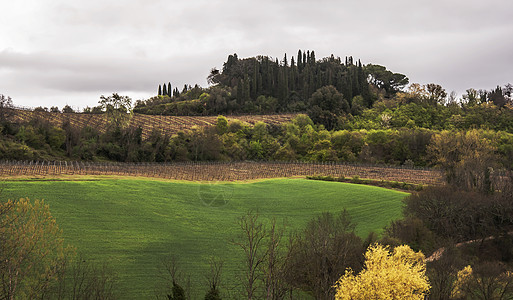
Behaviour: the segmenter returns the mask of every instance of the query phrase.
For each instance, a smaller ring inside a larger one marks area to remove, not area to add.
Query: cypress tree
[[[168,95],[166,84],[164,84],[163,87],[162,95],[164,96]]]
[[[237,101],[239,105],[242,105],[244,100],[244,90],[243,83],[242,79],[239,79],[237,87]]]
[[[158,92],[158,96],[161,96],[162,94],[162,88],[160,84],[159,85]]]
[[[168,87],[167,89],[169,98],[170,97],[172,97],[172,88],[170,82],[168,82]]]
[[[251,95],[253,99],[256,99],[259,93],[258,88],[258,63],[256,59],[255,58],[254,64],[252,82]]]
[[[298,69],[300,69],[301,71],[302,65],[302,54],[301,50],[298,50],[298,52],[297,59],[298,57],[297,65]]]
[[[243,81],[244,87],[244,103],[249,101],[251,100],[250,93],[250,86],[249,77],[246,73],[244,77],[244,83]]]
[[[291,91],[295,91],[296,89],[297,71],[297,67],[296,67],[294,58],[292,55],[291,60],[291,64],[289,80],[289,87]]]

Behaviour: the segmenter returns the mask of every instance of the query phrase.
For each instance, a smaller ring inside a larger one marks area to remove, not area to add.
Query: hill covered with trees
[[[214,67],[207,78],[211,86],[205,89],[198,86],[193,87],[186,85],[180,92],[178,88],[172,89],[171,83],[160,85],[157,96],[145,101],[139,101],[135,107],[134,112],[153,114],[192,115],[229,114],[240,113],[252,114],[290,112],[307,112],[312,106],[321,111],[335,110],[334,114],[349,113],[353,106],[368,108],[376,101],[376,93],[372,91],[376,87],[384,90],[387,94],[391,94],[408,84],[408,79],[405,75],[391,72],[381,65],[365,65],[349,56],[343,62],[340,57],[331,56],[316,61],[315,51],[299,51],[296,58],[292,57],[288,59],[286,53],[282,61],[266,56],[260,56],[240,59],[236,54],[230,55],[220,71]],[[336,95],[324,100],[332,103],[316,103],[317,99],[311,99],[315,92],[324,87],[330,87],[333,93],[336,89]]]

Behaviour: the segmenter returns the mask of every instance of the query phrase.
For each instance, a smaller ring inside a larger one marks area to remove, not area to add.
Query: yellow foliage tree
[[[0,299],[33,299],[42,294],[56,278],[56,275],[64,265],[65,259],[71,248],[65,248],[61,231],[58,227],[55,218],[50,214],[49,207],[42,201],[37,200],[33,203],[27,199],[21,199],[17,201],[10,201],[0,204],[0,211],[4,212],[0,216],[0,236],[2,240],[0,247]]]
[[[453,286],[451,297],[451,299],[513,299],[513,273],[502,268],[500,263],[496,264],[489,262],[485,262],[480,265],[479,264],[475,270],[469,265],[464,268],[457,273],[457,279]]]
[[[425,274],[426,267],[424,255],[420,252],[413,251],[409,246],[405,245],[396,247],[391,254],[388,247],[376,244],[369,247],[365,255],[365,267],[358,275],[354,275],[352,270],[347,270],[345,275],[340,278],[336,284],[337,292],[334,299],[341,300],[390,299],[400,299],[404,300],[423,299],[425,295],[431,287]]]

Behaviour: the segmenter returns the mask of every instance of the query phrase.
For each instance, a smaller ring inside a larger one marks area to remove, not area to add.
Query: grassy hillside
[[[218,256],[225,260],[223,291],[234,290],[235,279],[240,263],[239,250],[230,242],[238,235],[236,219],[249,210],[257,210],[265,220],[275,216],[279,220],[286,219],[289,231],[303,228],[307,221],[323,211],[337,212],[346,207],[357,224],[357,232],[361,237],[374,230],[378,231],[391,220],[399,217],[401,213],[401,199],[407,194],[381,188],[330,182],[309,181],[301,179],[279,179],[248,183],[231,183],[209,184],[120,179],[83,181],[12,181],[3,183],[2,199],[28,197],[32,199],[45,199],[61,227],[67,242],[76,246],[78,250],[91,260],[107,260],[119,275],[119,296],[123,299],[148,299],[154,297],[156,287],[160,282],[158,269],[161,260],[172,255],[177,256],[185,272],[190,274],[197,297],[204,294],[206,286],[203,274],[207,271],[209,257]]]

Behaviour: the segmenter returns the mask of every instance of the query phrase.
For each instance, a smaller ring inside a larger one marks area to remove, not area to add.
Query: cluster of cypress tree
[[[224,64],[222,72],[213,69],[209,78],[212,83],[216,83],[236,89],[237,102],[241,105],[248,101],[254,100],[261,95],[273,97],[279,100],[278,106],[283,109],[291,102],[307,100],[320,87],[332,85],[350,102],[354,96],[361,95],[369,107],[372,103],[369,87],[364,70],[360,61],[354,62],[352,57],[347,57],[344,64],[339,57],[331,56],[320,60],[316,60],[314,51],[304,51],[298,50],[297,59],[293,57],[289,61],[286,54],[281,62],[266,56],[260,56],[249,58],[239,59],[237,54],[229,55],[228,59]]]
[[[173,95],[172,87],[170,81],[169,83],[168,81],[167,86],[165,82],[163,85],[159,85],[158,90],[158,96],[167,96],[172,97]]]

